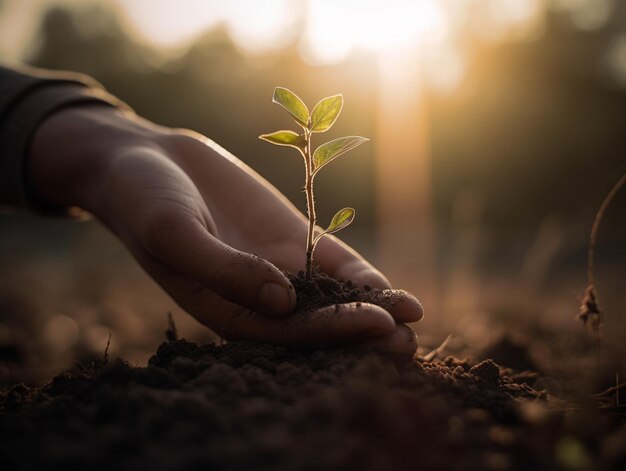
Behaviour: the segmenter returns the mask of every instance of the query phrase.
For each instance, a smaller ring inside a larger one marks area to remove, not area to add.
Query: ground
[[[623,469],[626,464],[624,415],[618,408],[574,405],[527,386],[534,374],[516,373],[489,360],[478,363],[449,357],[441,360],[422,358],[404,359],[338,350],[306,351],[238,341],[221,345],[200,345],[180,339],[164,342],[145,367],[134,367],[117,358],[79,366],[54,378],[48,385],[33,389],[20,385],[4,390],[0,398],[0,451],[4,469],[66,468],[99,469],[311,469],[530,470],[557,469]]]

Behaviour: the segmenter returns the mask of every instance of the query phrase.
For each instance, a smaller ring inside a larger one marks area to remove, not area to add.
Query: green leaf
[[[325,235],[334,233],[346,227],[352,223],[355,217],[355,209],[348,207],[340,210],[334,215],[327,229],[320,233],[316,235],[313,241],[313,247],[315,248],[320,239]]]
[[[300,150],[304,147],[305,143],[304,138],[300,135],[292,131],[288,130],[281,130],[273,133],[265,134],[260,135],[259,138],[266,141],[276,145],[283,146],[287,146],[294,147]]]
[[[328,130],[334,123],[342,110],[343,102],[343,96],[340,94],[325,98],[316,104],[311,114],[311,130],[314,132],[323,132]]]
[[[309,117],[308,109],[300,98],[288,89],[280,87],[276,87],[274,91],[273,102],[278,104],[285,108],[296,120],[300,124],[305,127],[308,125]]]
[[[328,234],[334,233],[346,227],[352,223],[355,217],[355,210],[349,206],[338,211],[333,217],[329,226],[323,233]]]
[[[323,144],[316,149],[313,156],[314,168],[314,172],[316,172],[323,166],[335,158],[345,153],[370,139],[358,136],[349,136],[336,139]]]

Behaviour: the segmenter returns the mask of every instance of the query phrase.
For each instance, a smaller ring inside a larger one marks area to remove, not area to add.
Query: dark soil
[[[392,290],[375,289],[368,286],[361,288],[348,281],[344,283],[317,271],[313,272],[311,279],[306,279],[304,271],[294,274],[286,273],[297,294],[297,303],[294,309],[295,314],[314,309],[337,304],[356,302],[372,303],[388,309],[398,297]]]
[[[163,343],[146,367],[133,367],[120,360],[80,367],[60,375],[39,390],[19,385],[0,393],[0,453],[3,469],[224,469],[319,470],[324,469],[519,470],[570,469],[626,469],[626,430],[621,417],[595,409],[577,411],[524,384],[527,374],[516,374],[487,360],[477,364],[449,357],[442,361],[415,360],[399,365],[382,356],[334,350],[311,352],[245,342],[202,346],[181,339]]]
[[[223,346],[201,345],[179,339],[170,315],[166,339],[146,367],[134,367],[121,360],[109,361],[106,351],[103,360],[65,372],[40,389],[19,385],[0,391],[0,464],[3,469],[46,469],[169,470],[173,469],[364,470],[547,470],[626,469],[626,429],[623,406],[611,407],[612,391],[593,402],[573,405],[529,386],[537,383],[537,373],[503,368],[491,360],[476,362],[452,358],[431,361],[421,357],[401,361],[396,357],[337,349],[316,351],[279,347],[250,342],[231,342]],[[346,284],[316,273],[312,281],[301,273],[289,276],[298,294],[297,312],[345,302],[369,302],[385,307],[394,303],[394,292]],[[492,347],[493,358],[512,359],[518,369],[534,367],[522,348],[507,341]]]

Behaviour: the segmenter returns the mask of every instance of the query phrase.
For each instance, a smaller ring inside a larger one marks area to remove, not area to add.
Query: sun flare
[[[355,49],[365,49],[383,54],[392,50],[403,50],[427,42],[435,43],[444,39],[448,30],[446,18],[439,2],[435,0],[410,1],[406,0],[319,0],[308,2],[307,25],[303,46],[305,54],[315,62],[336,62],[342,60]]]

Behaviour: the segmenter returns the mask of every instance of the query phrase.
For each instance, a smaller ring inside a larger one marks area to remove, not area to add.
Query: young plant
[[[350,136],[338,138],[321,145],[312,153],[311,138],[314,133],[321,133],[329,130],[335,122],[341,112],[343,104],[343,97],[339,94],[325,98],[318,102],[310,113],[307,107],[299,97],[286,88],[278,87],[274,89],[273,102],[278,104],[287,110],[303,131],[299,133],[289,130],[282,130],[259,136],[259,138],[276,145],[292,147],[298,150],[304,159],[305,167],[305,184],[304,188],[307,204],[308,226],[306,245],[306,256],[305,275],[308,280],[312,275],[313,253],[318,242],[324,235],[334,233],[346,227],[354,220],[355,212],[353,208],[347,207],[340,210],[334,215],[328,227],[321,232],[315,233],[316,218],[314,194],[314,179],[320,169],[336,158],[369,140],[359,136]]]

